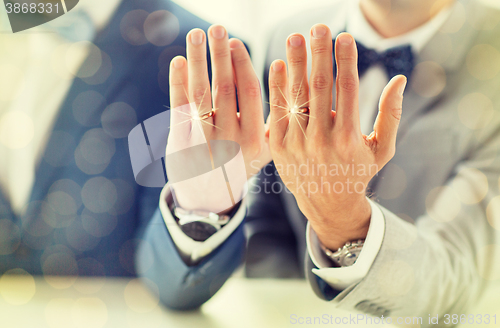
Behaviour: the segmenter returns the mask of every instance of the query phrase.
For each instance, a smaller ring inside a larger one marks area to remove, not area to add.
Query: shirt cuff
[[[225,226],[206,240],[202,242],[194,240],[185,234],[180,228],[172,214],[169,206],[173,201],[171,190],[168,182],[161,191],[159,205],[160,211],[169,233],[172,239],[182,256],[189,259],[194,263],[208,255],[226,240],[231,234],[242,222],[246,214],[246,208],[245,199],[242,200],[238,210]]]
[[[369,228],[364,245],[356,261],[352,266],[340,267],[331,267],[331,262],[321,248],[319,239],[309,223],[307,223],[306,238],[308,252],[312,261],[317,268],[312,270],[313,273],[322,279],[333,288],[338,290],[342,290],[353,284],[355,284],[362,280],[367,274],[373,263],[381,247],[385,231],[385,220],[381,209],[372,201],[368,199],[372,212]]]

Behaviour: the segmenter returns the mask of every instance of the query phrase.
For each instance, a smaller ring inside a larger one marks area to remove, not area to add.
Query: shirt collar
[[[417,28],[405,34],[395,37],[389,38],[385,38],[378,34],[368,22],[360,9],[359,0],[352,0],[347,11],[346,27],[346,31],[351,34],[354,38],[366,47],[371,48],[379,52],[382,52],[390,48],[409,44],[416,53],[420,52],[426,44],[434,35],[449,17],[455,4],[442,10],[429,21]]]

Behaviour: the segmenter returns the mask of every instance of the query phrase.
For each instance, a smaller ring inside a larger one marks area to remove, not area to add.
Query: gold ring
[[[204,120],[206,119],[214,116],[215,111],[212,109],[211,111],[206,113],[202,115],[201,114],[199,118],[200,120]]]
[[[304,114],[308,114],[309,112],[309,107],[305,106],[306,107],[300,107],[297,111],[297,113]]]

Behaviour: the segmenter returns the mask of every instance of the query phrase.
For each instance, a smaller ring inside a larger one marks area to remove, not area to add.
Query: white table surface
[[[17,276],[2,276],[0,280],[0,328],[92,328],[115,327],[119,328],[194,327],[222,328],[309,327],[394,327],[389,325],[379,324],[338,325],[332,324],[292,324],[291,315],[295,314],[299,317],[320,317],[324,314],[342,317],[349,317],[349,313],[335,309],[327,302],[321,300],[316,297],[305,280],[285,280],[230,278],[220,291],[198,311],[178,312],[167,310],[135,279],[105,278],[68,278]],[[500,287],[488,289],[486,297],[476,306],[483,313],[496,314],[500,321]],[[479,325],[483,327],[500,327],[500,322],[497,325]],[[418,325],[407,325],[403,327],[418,327]],[[464,327],[479,327],[467,325]]]

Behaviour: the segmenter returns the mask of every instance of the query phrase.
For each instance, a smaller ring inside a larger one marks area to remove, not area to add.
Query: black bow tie
[[[390,79],[399,74],[405,75],[409,79],[414,67],[414,56],[410,45],[405,45],[397,47],[391,48],[382,53],[379,53],[372,49],[367,48],[359,42],[356,42],[358,51],[358,72],[361,77],[368,69],[372,65],[379,63],[383,65],[389,78]]]

